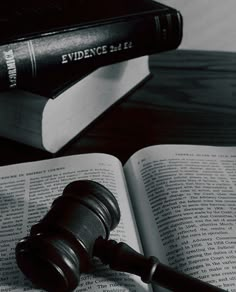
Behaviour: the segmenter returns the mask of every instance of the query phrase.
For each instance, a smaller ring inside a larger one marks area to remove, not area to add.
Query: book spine
[[[144,55],[148,55],[177,48],[181,41],[182,37],[182,17],[178,11],[166,14],[158,15],[153,14],[140,17],[131,17],[128,19],[122,19],[115,22],[109,22],[97,25],[77,28],[73,28],[53,33],[44,34],[40,36],[24,40],[14,42],[0,46],[0,90],[18,87],[18,88],[25,87],[38,78],[39,79],[46,75],[52,77],[54,72],[80,69],[87,65],[93,65],[102,66],[138,57]]]

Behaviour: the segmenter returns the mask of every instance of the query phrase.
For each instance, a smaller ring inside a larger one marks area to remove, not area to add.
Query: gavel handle
[[[227,292],[224,290],[216,287],[212,285],[190,276],[179,272],[159,262],[159,260],[155,257],[151,257],[147,258],[133,250],[131,247],[126,244],[121,242],[119,243],[113,240],[105,240],[101,238],[96,240],[94,248],[93,255],[97,257],[105,264],[109,265],[111,269],[125,272],[133,274],[140,276],[143,282],[148,283],[157,284],[163,287],[174,291],[209,292]]]

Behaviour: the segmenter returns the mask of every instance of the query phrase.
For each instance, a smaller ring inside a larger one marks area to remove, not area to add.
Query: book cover
[[[0,29],[0,89],[13,88],[26,88],[28,84],[47,76],[48,80],[53,80],[55,72],[63,71],[65,75],[72,71],[81,73],[85,67],[102,66],[146,55],[177,48],[182,39],[182,16],[177,10],[153,1],[121,2],[96,1],[80,2],[69,1],[63,4],[57,13],[53,14],[47,19],[48,10],[33,9],[32,5],[25,11],[20,9],[11,15],[1,16],[5,21],[4,27],[8,29]]]
[[[65,88],[55,88],[55,92],[54,99],[38,93],[17,89],[0,92],[0,136],[4,137],[54,153],[58,151],[88,126],[106,110],[131,91],[150,75],[147,55],[138,58],[114,64],[108,65],[98,69],[82,78],[77,81],[73,81],[69,87],[67,83]]]

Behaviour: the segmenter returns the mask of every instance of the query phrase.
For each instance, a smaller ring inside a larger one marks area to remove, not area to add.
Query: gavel
[[[36,224],[32,226],[29,235],[18,242],[16,246],[16,260],[18,266],[25,276],[31,280],[38,288],[53,292],[67,292],[72,291],[79,285],[80,273],[89,272],[92,264],[92,258],[97,257],[105,264],[114,270],[126,272],[140,276],[143,282],[159,285],[173,291],[188,291],[215,292],[223,290],[200,280],[175,270],[161,263],[156,257],[152,256],[148,258],[138,253],[126,244],[122,242],[117,243],[115,240],[109,240],[110,231],[114,229],[118,224],[120,220],[120,211],[118,203],[113,194],[104,186],[96,182],[88,180],[78,180],[67,185],[63,191],[62,195],[54,200],[50,209],[46,215]]]

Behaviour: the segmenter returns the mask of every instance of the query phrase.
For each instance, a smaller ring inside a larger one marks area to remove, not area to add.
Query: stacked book
[[[14,9],[4,6],[0,13],[0,125],[0,136],[33,146],[54,153],[58,151],[95,120],[105,111],[147,79],[150,74],[148,59],[148,55],[178,48],[182,39],[182,18],[180,13],[174,9],[150,0],[128,1],[73,1],[41,1],[36,7],[30,1],[26,0],[15,5]]]

